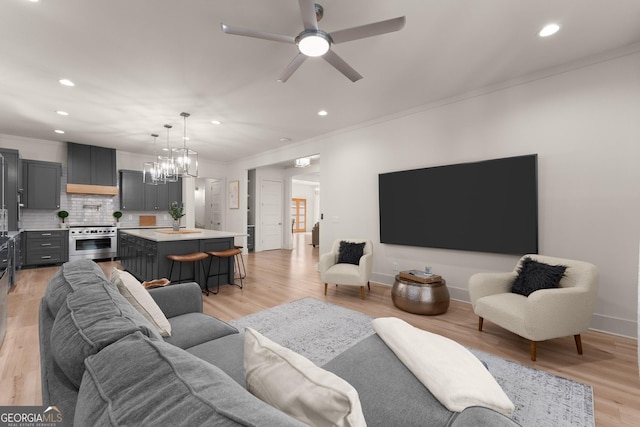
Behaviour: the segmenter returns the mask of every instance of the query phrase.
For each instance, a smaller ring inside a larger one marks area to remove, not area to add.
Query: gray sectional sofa
[[[133,307],[104,275],[97,264],[84,260],[65,263],[51,280],[40,304],[39,323],[43,405],[56,406],[63,420],[59,425],[98,426],[104,425],[157,426],[235,425],[252,426],[297,426],[303,424],[258,399],[246,390],[243,363],[243,334],[232,326],[202,313],[201,287],[194,283],[177,284],[148,291],[168,318],[172,331],[170,337],[161,337],[154,326]],[[493,426],[518,426],[512,420],[488,408],[472,407],[457,414],[445,409],[398,359],[376,334],[356,344],[323,367],[348,381],[358,392],[368,426]]]

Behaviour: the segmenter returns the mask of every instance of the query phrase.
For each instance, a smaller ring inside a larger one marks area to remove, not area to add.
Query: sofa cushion
[[[445,337],[419,329],[398,318],[378,318],[371,321],[375,331],[396,355],[448,410],[459,412],[470,406],[481,406],[493,409],[508,416],[515,410],[514,405],[484,365],[468,350],[456,342]]]
[[[343,263],[350,264],[359,265],[360,259],[363,255],[364,251],[365,242],[360,243],[341,241],[340,243],[338,255],[338,263]]]
[[[162,340],[155,327],[130,305],[110,282],[105,281],[100,285],[78,288],[67,297],[66,303],[60,309],[52,327],[50,339],[52,354],[56,362],[75,386],[79,387],[84,370],[84,359],[123,337],[138,331],[154,339]]]
[[[79,288],[98,284],[109,283],[102,270],[96,263],[91,260],[78,260],[65,263],[54,275],[51,279],[45,291],[44,298],[53,317],[56,316],[61,306],[64,304],[68,294]]]
[[[541,289],[550,289],[558,287],[567,267],[559,265],[551,265],[536,261],[526,256],[522,262],[518,271],[518,274],[512,285],[512,292],[529,297],[531,293]]]
[[[243,387],[246,388],[245,373],[243,362],[244,347],[244,334],[237,333],[232,334],[191,347],[187,348],[186,351],[195,356],[218,367]]]
[[[408,369],[375,333],[354,345],[325,364],[323,368],[334,373],[349,382],[358,392],[363,411],[368,427],[413,426],[448,426],[455,414],[446,409]]]
[[[162,426],[302,426],[302,424],[264,403],[249,393],[218,368],[168,343],[148,339],[138,332],[121,339],[85,361],[86,371],[83,378],[74,419],[74,425],[92,426],[96,425],[133,426],[155,425]]]
[[[158,305],[154,300],[149,293],[137,279],[128,272],[114,268],[111,274],[111,282],[115,284],[120,292],[131,305],[156,327],[161,336],[166,337],[171,336],[171,325]]]
[[[306,424],[322,426],[366,426],[357,391],[348,383],[336,375],[317,366],[304,357],[275,343],[251,328],[245,329],[244,361],[247,389],[266,402]]]
[[[239,333],[236,328],[214,317],[200,313],[189,313],[169,318],[173,335],[164,338],[165,341],[183,349],[191,347],[232,334]]]

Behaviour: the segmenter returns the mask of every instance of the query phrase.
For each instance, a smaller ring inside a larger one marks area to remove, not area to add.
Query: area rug
[[[320,367],[356,343],[374,333],[371,324],[372,317],[358,312],[312,298],[304,298],[247,316],[229,322],[242,331],[246,327],[254,328],[272,340],[305,356]],[[483,362],[515,405],[515,410],[511,417],[524,427],[591,427],[595,425],[593,407],[593,394],[590,386],[509,361],[496,356],[473,349],[469,349]]]

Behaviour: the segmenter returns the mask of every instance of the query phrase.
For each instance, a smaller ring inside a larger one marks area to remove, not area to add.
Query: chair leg
[[[580,334],[575,334],[574,337],[578,353],[578,354],[582,355],[583,353],[581,338]]]
[[[243,258],[242,253],[239,254],[234,256],[235,265],[236,265],[238,273],[238,279],[242,279],[246,278],[246,269]],[[242,246],[235,246],[236,249],[242,249]]]
[[[530,351],[531,359],[532,361],[536,361],[536,342],[534,341],[530,341]]]
[[[482,331],[483,327],[483,317],[479,317],[478,322],[478,330],[481,331]]]
[[[205,269],[205,265],[203,260],[200,260],[200,264],[203,272],[203,277],[205,281],[205,289],[202,289],[202,292],[206,294],[206,296],[208,296],[210,292],[208,288],[208,280],[207,273]]]
[[[324,286],[324,294],[326,297],[327,293],[328,283],[325,283]]]
[[[361,299],[365,300],[365,295],[364,286],[361,286],[360,289]]]
[[[172,261],[169,274],[169,281],[173,280],[172,279],[172,273],[175,261],[172,260]]]
[[[369,291],[371,290],[370,286],[370,282],[367,282],[367,286]]]

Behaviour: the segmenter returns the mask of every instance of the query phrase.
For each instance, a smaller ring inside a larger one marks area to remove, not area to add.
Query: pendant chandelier
[[[164,126],[167,131],[167,140],[165,149],[166,155],[158,157],[158,161],[164,177],[165,182],[178,182],[178,176],[175,165],[175,161],[173,156],[173,152],[170,147],[169,132],[173,125],[165,124]]]
[[[186,141],[188,140],[187,135],[187,127],[186,120],[190,115],[189,113],[183,112],[179,115],[184,118],[183,148],[174,149],[176,155],[174,158],[176,168],[178,174],[184,177],[198,177],[198,156],[197,152],[188,148]]]
[[[145,162],[143,166],[143,183],[150,185],[156,185],[165,183],[164,175],[162,171],[160,163],[158,161],[157,149],[157,145],[156,140],[158,136],[157,134],[151,134],[154,140],[154,161],[150,162]]]

